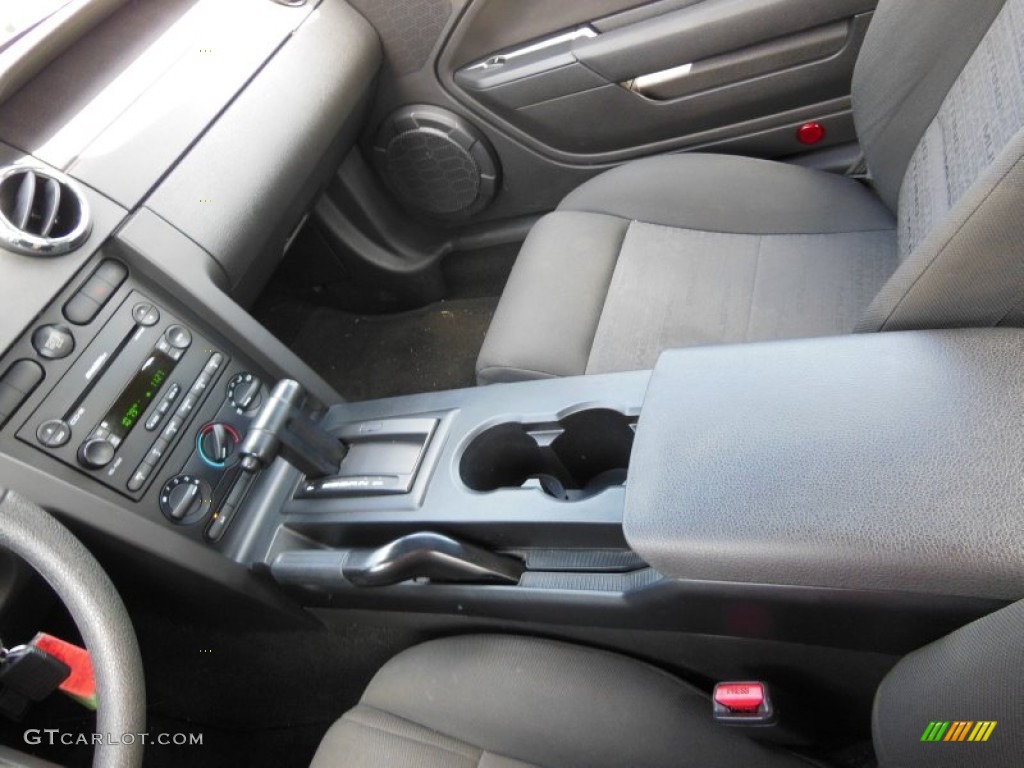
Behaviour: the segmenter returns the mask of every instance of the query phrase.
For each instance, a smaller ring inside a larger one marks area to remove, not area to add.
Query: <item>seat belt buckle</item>
[[[716,721],[725,725],[734,726],[761,727],[773,725],[776,721],[776,713],[766,684],[762,682],[725,682],[716,685],[712,696],[713,706],[713,716]]]

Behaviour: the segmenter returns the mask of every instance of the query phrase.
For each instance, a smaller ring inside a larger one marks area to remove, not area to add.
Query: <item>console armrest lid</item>
[[[631,547],[663,575],[682,579],[896,591],[996,598],[1021,598],[1024,588],[1024,331],[1006,329],[878,334],[775,343],[689,349],[664,353],[654,373],[640,420],[628,478],[624,530]]]

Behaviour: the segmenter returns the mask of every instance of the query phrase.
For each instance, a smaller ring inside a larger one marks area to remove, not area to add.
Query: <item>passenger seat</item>
[[[537,224],[522,248],[476,364],[480,384],[652,368],[664,348],[835,335],[852,332],[1022,324],[1024,312],[1024,0],[881,0],[857,64],[853,83],[854,115],[875,190],[849,178],[771,161],[710,154],[671,155],[633,162],[596,177],[568,196],[558,209]]]
[[[359,704],[327,731],[311,768],[627,768],[808,768],[809,763],[798,755],[748,740],[741,729],[728,728],[712,720],[712,704],[705,694],[655,668],[616,654],[541,639],[489,635],[446,638],[411,648],[388,662],[373,679]],[[1024,602],[1019,602],[981,619],[907,656],[886,676],[876,694],[872,730],[880,768],[962,768],[966,766],[1005,768],[1020,766],[1024,747],[1024,708],[1020,692],[1024,677]]]

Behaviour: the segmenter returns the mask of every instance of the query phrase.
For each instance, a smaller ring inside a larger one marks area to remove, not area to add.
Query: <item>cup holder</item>
[[[578,412],[552,423],[505,423],[489,429],[474,439],[467,448],[460,463],[460,476],[466,487],[479,492],[490,492],[510,488],[535,487],[561,501],[577,501],[595,495],[608,488],[624,485],[634,438],[634,429],[637,419],[609,409],[593,409]]]

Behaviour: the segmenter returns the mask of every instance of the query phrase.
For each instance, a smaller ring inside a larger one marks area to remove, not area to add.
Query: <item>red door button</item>
[[[765,701],[764,686],[760,683],[729,683],[717,685],[714,691],[714,701],[731,712],[742,713],[754,713],[759,711]]]
[[[826,136],[826,129],[820,122],[810,122],[798,127],[796,137],[800,143],[808,146],[812,146],[817,144],[824,140]]]

